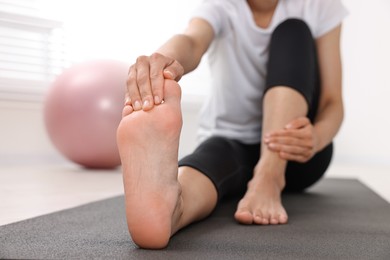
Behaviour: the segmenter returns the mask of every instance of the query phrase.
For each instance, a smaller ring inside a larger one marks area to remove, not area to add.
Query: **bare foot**
[[[180,186],[177,180],[178,168],[178,150],[180,133],[182,125],[182,118],[180,105],[181,93],[179,85],[174,81],[166,79],[164,89],[165,99],[163,103],[148,111],[134,111],[128,106],[123,109],[123,117],[117,132],[117,141],[122,163],[125,194],[127,223],[130,234],[134,242],[140,247],[157,249],[166,247],[172,234],[177,231],[177,224],[182,213],[181,192]]]
[[[263,169],[257,169],[253,179],[248,184],[248,189],[246,193],[239,203],[235,215],[235,219],[242,224],[258,224],[263,225],[274,224],[283,224],[287,223],[288,217],[286,212],[281,202],[281,192],[284,187],[285,183],[283,172],[279,174],[270,174]]]

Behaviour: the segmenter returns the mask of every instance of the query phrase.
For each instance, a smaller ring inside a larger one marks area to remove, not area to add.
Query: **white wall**
[[[390,165],[390,118],[388,114],[390,110],[390,79],[389,75],[390,47],[390,33],[389,29],[390,21],[390,0],[373,0],[369,1],[357,0],[343,0],[350,11],[350,15],[345,22],[343,34],[344,74],[344,98],[346,106],[346,116],[345,121],[337,140],[337,160],[346,161],[382,164]]]
[[[31,164],[47,162],[48,161],[58,161],[62,159],[54,149],[47,137],[43,121],[42,104],[37,102],[14,102],[0,100],[0,120],[1,124],[0,133],[0,166],[9,165]]]
[[[390,37],[388,27],[390,23],[390,2],[386,0],[343,0],[351,13],[345,22],[343,33],[344,81],[344,93],[346,108],[346,118],[337,140],[336,156],[335,161],[371,164],[390,164],[390,122],[388,114],[390,110],[390,80],[388,74],[390,55]],[[53,16],[64,18],[67,22],[68,36],[68,49],[72,60],[85,60],[99,58],[111,58],[132,62],[139,54],[149,54],[174,33],[184,28],[188,15],[200,0],[137,1],[136,6],[133,1],[124,0],[96,1],[89,0],[51,1],[45,3],[53,9],[62,10]],[[7,158],[13,158],[20,153],[25,159],[31,154],[32,158],[60,158],[47,139],[41,115],[42,104],[35,104],[19,102],[4,102],[0,101],[0,120],[1,124],[0,141],[0,164]],[[209,72],[203,62],[200,69],[186,76],[181,82],[184,93],[184,123],[181,153],[183,155],[191,151],[195,144],[195,135],[199,103],[207,90]]]

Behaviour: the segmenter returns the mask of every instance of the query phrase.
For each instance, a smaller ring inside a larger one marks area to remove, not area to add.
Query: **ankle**
[[[276,177],[277,176],[284,175],[286,169],[287,163],[287,161],[285,160],[280,159],[278,155],[276,159],[275,156],[262,156],[258,163],[257,164],[254,169],[254,174],[257,175],[266,176],[268,175]]]
[[[261,162],[255,167],[254,171],[253,182],[258,184],[261,185],[269,183],[267,184],[276,184],[282,190],[285,186],[285,174],[286,164],[278,164],[274,165],[271,163],[272,164],[267,164],[267,162]]]

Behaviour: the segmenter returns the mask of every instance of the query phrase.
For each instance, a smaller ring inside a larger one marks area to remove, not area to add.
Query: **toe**
[[[287,214],[280,214],[279,219],[279,223],[282,224],[286,224],[288,222],[288,218]]]
[[[261,224],[264,225],[269,225],[269,219],[268,218],[264,218],[263,216]]]
[[[165,80],[164,91],[164,101],[171,102],[176,102],[180,103],[181,95],[181,90],[180,86],[176,81],[172,80]]]
[[[280,224],[280,215],[282,215],[278,212],[272,212],[272,215],[271,213],[269,220],[270,218],[270,224],[275,225]]]
[[[260,225],[262,224],[262,218],[263,220],[262,212],[260,211],[256,211],[253,218],[254,219],[254,223]]]
[[[275,225],[279,224],[279,218],[277,217],[272,217],[270,220],[270,224]]]
[[[269,225],[270,223],[270,214],[266,212],[264,212],[263,215],[261,223],[263,225]]]
[[[249,210],[246,208],[242,208],[237,210],[234,216],[236,220],[237,221],[242,224],[245,224],[249,225],[253,223],[253,217]]]
[[[134,111],[132,106],[130,105],[125,105],[122,111],[122,117],[124,117],[130,114]]]

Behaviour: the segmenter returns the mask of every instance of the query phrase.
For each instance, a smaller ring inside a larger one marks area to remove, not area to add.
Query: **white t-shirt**
[[[215,32],[215,37],[208,51],[208,58],[211,75],[211,92],[200,113],[199,142],[212,135],[225,136],[248,144],[259,143],[261,139],[262,117],[262,95],[265,87],[266,69],[270,37],[276,26],[288,18],[299,18],[306,22],[310,28],[314,37],[317,38],[325,34],[340,24],[347,12],[340,0],[279,0],[271,22],[268,28],[264,29],[257,26],[246,0],[205,0],[195,11],[192,17],[202,18],[209,22]]]

